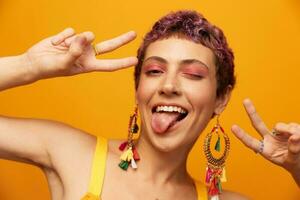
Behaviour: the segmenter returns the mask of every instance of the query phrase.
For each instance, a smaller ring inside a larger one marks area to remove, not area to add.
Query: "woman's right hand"
[[[23,55],[28,64],[30,72],[33,73],[36,80],[53,77],[75,75],[77,74],[95,71],[113,71],[131,66],[137,63],[137,57],[130,57],[118,59],[96,59],[95,52],[92,43],[94,40],[94,35],[90,32],[86,32],[79,34],[75,34],[74,29],[68,28],[56,35],[45,39],[33,46]],[[112,51],[124,45],[136,38],[135,32],[131,31],[110,40],[104,41],[95,45],[98,52],[100,54]]]

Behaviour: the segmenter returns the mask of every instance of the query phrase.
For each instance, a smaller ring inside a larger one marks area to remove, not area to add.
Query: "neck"
[[[165,152],[161,151],[153,146],[148,139],[142,136],[142,134],[138,141],[136,145],[141,158],[141,160],[138,164],[139,168],[138,170],[143,179],[153,182],[155,184],[164,184],[172,182],[181,183],[186,182],[191,180],[186,168],[186,165],[188,154],[191,148],[185,149],[182,148],[174,150],[170,152]]]

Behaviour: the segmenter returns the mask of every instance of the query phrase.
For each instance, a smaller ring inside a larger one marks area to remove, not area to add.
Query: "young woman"
[[[113,50],[135,39],[135,32],[129,32],[116,38],[91,46],[95,36],[89,32],[77,34],[71,29],[67,29],[59,34],[39,42],[22,55],[0,59],[0,89],[3,90],[21,85],[32,83],[41,79],[62,76],[67,76],[94,71],[113,71],[135,65],[136,102],[141,118],[140,134],[138,140],[132,141],[131,134],[136,131],[135,122],[137,111],[132,117],[128,143],[121,145],[125,153],[118,150],[123,141],[107,140],[101,137],[97,138],[83,131],[58,122],[43,120],[0,117],[0,158],[29,163],[40,167],[46,175],[53,200],[96,199],[175,199],[193,200],[198,199],[209,199],[205,185],[191,178],[186,169],[186,161],[190,150],[210,119],[221,114],[228,102],[235,83],[233,55],[221,30],[208,22],[202,15],[193,11],[178,11],[161,18],[146,36],[138,52],[137,59],[133,57],[113,60],[100,60],[95,58],[95,54],[102,54]],[[288,124],[278,123],[271,132],[256,113],[250,100],[245,100],[244,105],[254,126],[264,139],[259,141],[249,136],[239,126],[233,126],[232,131],[249,148],[260,153],[268,160],[288,170],[300,186],[300,126],[294,123]],[[246,199],[242,195],[224,190],[219,199]],[[212,195],[212,199],[217,199],[219,195]],[[138,157],[142,158],[137,164]]]

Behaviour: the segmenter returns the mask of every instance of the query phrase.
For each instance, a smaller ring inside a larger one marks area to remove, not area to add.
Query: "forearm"
[[[10,88],[31,83],[37,80],[35,75],[31,67],[30,62],[26,59],[26,55],[24,53],[23,55],[7,57],[0,58],[0,91]]]

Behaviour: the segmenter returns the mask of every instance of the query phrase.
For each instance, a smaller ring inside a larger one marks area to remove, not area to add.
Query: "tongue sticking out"
[[[180,114],[176,112],[160,112],[162,113],[155,112],[154,114],[153,112],[151,124],[153,130],[157,133],[161,134],[165,132],[170,126],[174,125],[178,118],[179,118]]]

